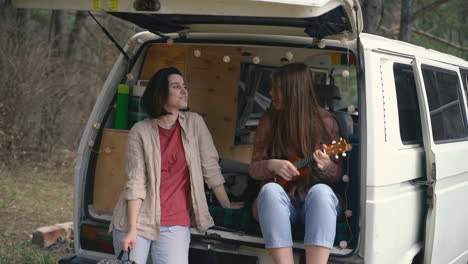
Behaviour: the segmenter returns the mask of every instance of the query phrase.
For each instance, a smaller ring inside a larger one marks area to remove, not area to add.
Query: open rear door
[[[467,106],[464,100],[466,96],[463,92],[459,69],[453,66],[423,59],[415,59],[413,65],[418,87],[418,93],[422,124],[426,160],[427,180],[422,182],[428,186],[426,230],[425,231],[424,263],[455,263],[466,264],[468,257],[467,247],[468,243],[468,230],[465,226],[468,222],[468,211],[466,206],[468,195],[468,133]]]
[[[208,33],[223,33],[272,34],[277,35],[310,37],[314,39],[320,39],[329,38],[334,39],[345,38],[349,40],[355,39],[359,31],[362,31],[362,13],[358,0],[195,0],[89,0],[85,1],[75,0],[11,0],[12,6],[19,8],[39,8],[84,10],[97,11],[101,10],[133,23],[154,33],[172,33],[176,32],[186,34],[199,32]]]

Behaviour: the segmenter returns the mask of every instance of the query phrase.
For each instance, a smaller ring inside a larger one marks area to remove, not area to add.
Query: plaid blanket
[[[209,208],[210,213],[214,220],[216,226],[232,229],[243,232],[257,234],[261,234],[260,228],[257,222],[253,218],[251,212],[251,207],[245,207],[241,209],[225,209],[221,207],[213,205],[210,205]]]
[[[251,207],[247,207],[240,209],[225,209],[218,206],[212,205],[209,206],[209,210],[214,220],[216,226],[221,227],[232,229],[234,230],[256,235],[261,235],[260,225],[254,220],[251,214]],[[337,244],[342,240],[349,241],[350,237],[350,233],[347,226],[346,222],[337,222],[336,229],[335,244]],[[300,224],[294,224],[292,230],[293,234],[293,239],[299,241],[304,239],[304,225]]]

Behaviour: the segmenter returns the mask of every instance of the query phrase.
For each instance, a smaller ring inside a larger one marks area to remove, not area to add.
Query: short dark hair
[[[145,112],[152,118],[157,118],[171,113],[167,111],[164,107],[167,103],[169,91],[169,76],[173,74],[177,74],[182,76],[181,72],[175,67],[167,67],[169,68],[164,68],[155,73],[148,83],[148,84],[142,96],[141,101],[141,105]]]

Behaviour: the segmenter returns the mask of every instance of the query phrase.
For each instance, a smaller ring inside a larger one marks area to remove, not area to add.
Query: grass
[[[45,264],[54,263],[62,257],[72,253],[58,252],[54,252],[39,248],[31,243],[31,240],[33,231],[40,227],[59,223],[72,221],[73,211],[73,190],[72,169],[66,169],[57,170],[51,169],[24,168],[24,164],[19,164],[18,169],[0,170],[0,264],[33,263]]]

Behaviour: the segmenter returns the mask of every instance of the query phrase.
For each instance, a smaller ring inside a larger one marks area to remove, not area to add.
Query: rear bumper
[[[58,264],[96,264],[97,262],[96,260],[92,260],[83,258],[76,256],[68,256],[63,258],[58,261]]]

